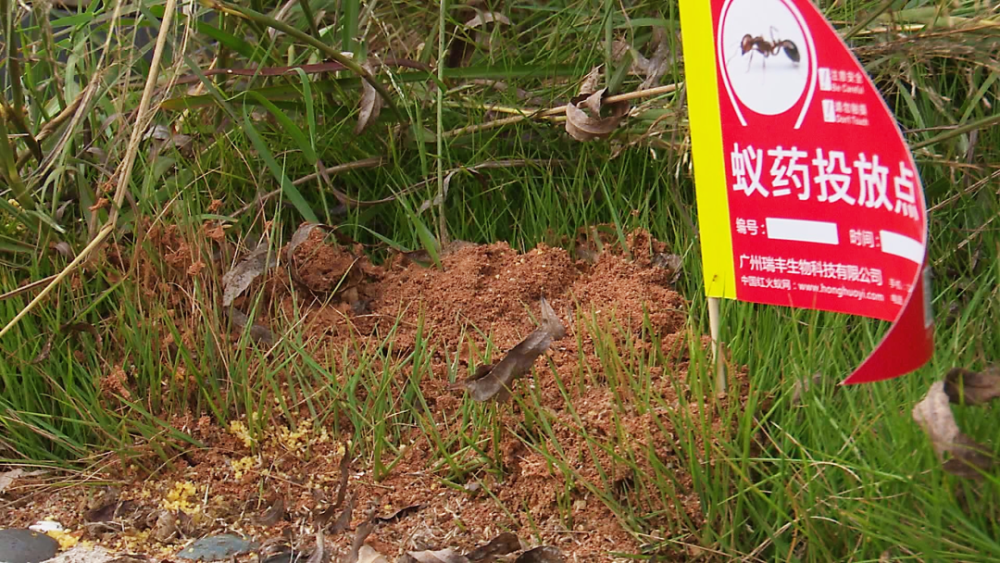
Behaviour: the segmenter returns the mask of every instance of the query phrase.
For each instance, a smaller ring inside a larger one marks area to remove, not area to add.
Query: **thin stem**
[[[0,164],[1,168],[0,175],[7,180],[16,200],[24,210],[34,210],[34,202],[24,184],[17,169],[15,158],[15,147],[9,140],[10,138],[6,126],[7,117],[4,108],[0,106]]]
[[[848,40],[864,29],[884,12],[889,9],[895,0],[885,0],[879,7],[874,10],[843,35],[843,40]]]
[[[971,131],[995,125],[1000,123],[1000,113],[987,117],[947,131],[924,141],[911,145],[912,150],[916,150],[962,135]]]
[[[318,49],[330,58],[342,64],[348,69],[359,76],[367,82],[378,92],[393,111],[399,113],[387,89],[366,70],[350,57],[345,56],[338,51],[314,37],[297,29],[286,23],[251,9],[227,3],[220,0],[202,0],[208,7],[246,19],[256,23],[270,27],[309,44]]]
[[[566,106],[564,105],[544,110],[526,111],[520,115],[516,115],[511,117],[463,127],[444,132],[438,137],[457,137],[471,133],[492,129],[520,122],[529,119],[542,119],[559,121],[559,115],[565,113]],[[604,99],[604,103],[613,103],[651,97],[676,91],[684,83],[678,83],[610,96]]]
[[[443,140],[443,118],[444,92],[439,86],[436,93],[436,133],[438,198],[440,202],[438,212],[439,225],[438,234],[439,242],[442,246],[448,244],[444,204]],[[445,41],[445,33],[438,33],[438,48],[437,71],[439,82],[443,82],[444,77]],[[444,30],[446,9],[446,0],[440,0],[438,28]]]
[[[320,33],[316,22],[315,17],[308,0],[297,0],[302,10],[304,16],[308,22],[312,35],[318,39],[320,39]]]

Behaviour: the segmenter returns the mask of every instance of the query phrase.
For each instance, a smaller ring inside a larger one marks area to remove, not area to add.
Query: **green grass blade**
[[[267,145],[251,121],[244,108],[244,130],[260,156],[265,162],[272,174],[278,181],[282,191],[303,218],[311,222],[319,222],[317,217],[298,189],[294,186],[285,173],[283,168],[277,163]]]
[[[271,102],[259,94],[254,92],[248,94],[255,99],[258,103],[269,111],[277,120],[283,129],[285,133],[289,134],[299,147],[305,158],[311,165],[315,165],[317,161],[317,156],[309,139],[306,138],[300,127],[296,124],[280,109]]]

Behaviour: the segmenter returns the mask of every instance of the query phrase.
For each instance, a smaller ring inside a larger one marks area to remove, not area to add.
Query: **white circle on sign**
[[[735,95],[748,109],[763,115],[779,115],[789,110],[799,101],[808,84],[810,59],[806,34],[796,17],[781,0],[731,0],[723,21],[721,33],[724,67],[724,71]]]

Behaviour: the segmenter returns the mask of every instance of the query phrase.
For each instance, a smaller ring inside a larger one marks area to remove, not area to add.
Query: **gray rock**
[[[77,546],[46,562],[47,563],[106,563],[115,559],[111,552],[99,546],[91,547]]]
[[[45,534],[25,529],[2,529],[0,533],[0,563],[36,563],[48,560],[55,556],[59,546],[57,541]]]
[[[208,537],[197,540],[176,555],[180,558],[190,560],[206,562],[224,560],[236,555],[257,549],[258,544],[235,535],[226,534]]]

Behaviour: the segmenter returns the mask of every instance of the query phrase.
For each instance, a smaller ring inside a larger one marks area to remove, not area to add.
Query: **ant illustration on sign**
[[[748,66],[747,70],[749,71],[752,63],[754,52],[760,53],[764,58],[762,65],[766,65],[766,59],[772,56],[776,56],[783,51],[788,58],[795,64],[800,63],[800,55],[799,50],[796,44],[790,40],[784,39],[775,39],[774,34],[776,30],[773,26],[770,28],[771,36],[770,42],[762,36],[755,36],[748,34],[743,36],[740,47],[742,56],[749,54]]]

